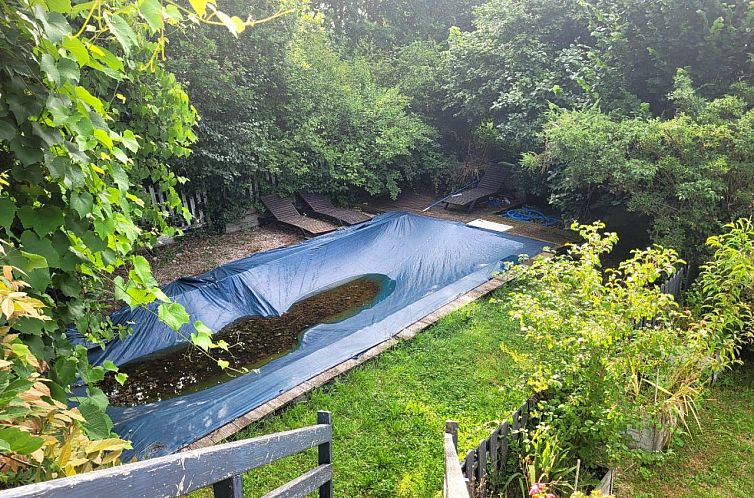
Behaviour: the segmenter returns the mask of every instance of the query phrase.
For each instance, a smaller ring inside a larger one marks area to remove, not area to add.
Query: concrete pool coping
[[[238,418],[179,450],[186,451],[211,446],[228,438],[252,424],[302,398],[313,390],[326,384],[335,378],[372,359],[400,342],[411,339],[444,317],[501,287],[515,278],[513,272],[507,272],[501,275],[496,276],[465,293],[405,328],[389,339],[380,343],[365,351],[357,357],[345,361],[303,382],[294,388],[282,393]],[[542,252],[535,258],[547,258],[553,254],[549,252]],[[530,260],[523,264],[528,264]]]

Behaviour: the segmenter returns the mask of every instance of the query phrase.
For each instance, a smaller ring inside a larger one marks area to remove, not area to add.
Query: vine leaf
[[[181,305],[177,303],[161,303],[158,308],[158,318],[176,332],[184,325],[189,322],[189,315]]]

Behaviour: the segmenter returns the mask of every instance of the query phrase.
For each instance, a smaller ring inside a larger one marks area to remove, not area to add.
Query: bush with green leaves
[[[220,225],[251,205],[249,187],[288,194],[303,190],[321,191],[342,199],[353,198],[358,192],[396,197],[402,186],[424,180],[440,184],[447,175],[448,163],[440,152],[436,132],[410,110],[410,100],[395,87],[378,84],[368,61],[362,57],[344,57],[323,26],[323,17],[313,15],[308,4],[296,5],[296,13],[235,40],[222,34],[195,29],[176,38],[168,65],[185,84],[192,102],[202,116],[197,129],[198,140],[191,156],[175,161],[176,171],[190,179],[193,186],[209,190],[213,221]]]
[[[679,71],[671,98],[678,108],[678,114],[670,119],[640,117],[620,119],[594,109],[580,110],[557,110],[552,112],[541,136],[546,145],[543,152],[526,154],[523,165],[532,172],[544,176],[550,189],[550,202],[568,216],[581,217],[609,208],[622,210],[636,225],[649,218],[648,230],[653,241],[676,249],[695,263],[705,258],[703,243],[707,236],[718,232],[722,224],[741,216],[750,215],[754,198],[754,104],[751,86],[737,85],[734,93],[709,101],[696,94],[686,71]]]
[[[680,261],[675,251],[656,247],[636,252],[616,268],[603,268],[601,259],[611,251],[618,239],[615,233],[599,233],[604,224],[573,225],[584,239],[582,244],[572,246],[567,254],[534,261],[530,268],[518,268],[525,291],[511,294],[512,317],[518,320],[531,345],[531,350],[525,354],[510,352],[526,369],[525,380],[533,389],[544,393],[544,400],[538,407],[541,423],[551,426],[563,446],[571,448],[573,458],[580,458],[589,466],[612,464],[624,457],[628,441],[626,431],[630,428],[642,428],[656,424],[673,425],[693,416],[694,402],[706,380],[712,362],[706,335],[688,326],[689,317],[682,312],[672,296],[660,291],[659,282],[673,273]],[[638,326],[643,320],[648,326]]]
[[[749,347],[754,343],[754,225],[750,218],[743,218],[725,225],[725,231],[719,235],[711,236],[707,241],[707,245],[713,252],[712,257],[700,267],[700,272],[689,294],[689,302],[705,332],[710,335],[714,357],[720,361],[722,366],[731,364],[737,360],[742,348]]]

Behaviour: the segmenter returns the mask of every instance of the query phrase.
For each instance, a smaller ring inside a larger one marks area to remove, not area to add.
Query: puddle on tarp
[[[214,336],[215,341],[224,340],[229,344],[229,352],[214,350],[210,359],[196,347],[187,346],[152,355],[140,361],[121,366],[120,371],[129,375],[124,386],[119,386],[109,374],[100,385],[108,396],[112,405],[121,406],[133,406],[169,398],[201,390],[227,381],[250,370],[257,368],[296,349],[305,331],[313,326],[323,323],[334,323],[353,316],[377,303],[392,291],[393,281],[384,275],[370,274],[347,282],[304,299],[293,305],[289,311],[278,317],[251,316],[240,319],[224,328]],[[232,370],[222,371],[217,365],[217,358],[228,361]]]

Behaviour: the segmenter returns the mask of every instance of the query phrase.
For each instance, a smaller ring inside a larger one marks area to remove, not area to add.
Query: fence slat
[[[332,481],[332,465],[329,464],[325,465],[321,465],[310,471],[274,490],[264,495],[262,498],[302,498],[307,496],[315,491],[327,483]]]
[[[322,424],[308,427],[186,452],[143,461],[7,490],[1,493],[2,498],[52,497],[69,498],[88,498],[95,497],[118,498],[153,497],[176,497],[224,480],[241,473],[331,441],[332,433],[331,425]]]
[[[485,498],[487,495],[486,491],[487,483],[487,440],[483,440],[477,447],[477,464],[476,475],[477,491],[476,495]]]
[[[469,492],[473,497],[474,494],[474,490],[476,486],[475,473],[475,468],[476,452],[474,448],[467,453],[465,460],[465,475],[467,479],[467,484]]]
[[[332,445],[330,440],[327,440],[318,445],[318,464],[321,466],[329,466],[332,462]],[[330,471],[330,479],[321,483],[319,487],[319,498],[331,498],[333,495],[333,489],[332,474]],[[324,424],[331,427],[332,425],[332,413],[324,411],[319,411],[317,415],[317,420],[318,424]]]

